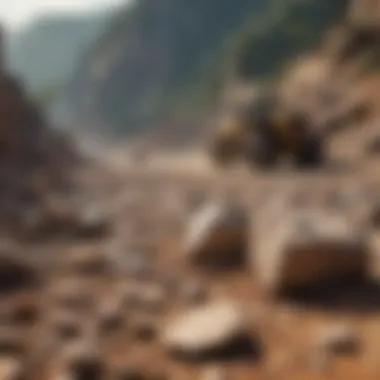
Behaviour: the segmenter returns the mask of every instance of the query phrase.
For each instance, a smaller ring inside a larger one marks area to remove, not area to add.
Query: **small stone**
[[[327,328],[321,332],[317,340],[317,346],[327,352],[335,354],[354,354],[358,352],[360,348],[360,340],[357,334],[353,329],[348,326],[344,325],[338,325]]]
[[[188,281],[190,282],[185,282],[182,287],[180,297],[186,302],[194,305],[204,303],[206,302],[208,298],[208,294],[206,289],[204,285],[198,281]]]
[[[60,313],[53,317],[52,324],[53,329],[56,335],[62,340],[67,341],[76,339],[81,336],[81,326],[76,316],[72,314],[66,313]]]
[[[139,298],[139,302],[142,308],[153,312],[162,309],[165,303],[166,299],[166,295],[164,289],[155,283],[154,285],[144,286],[141,291]]]
[[[123,315],[118,305],[111,304],[109,305],[105,305],[103,309],[100,313],[99,328],[100,332],[105,334],[117,331],[123,326],[124,320]]]
[[[139,254],[131,253],[125,256],[119,263],[119,271],[129,276],[138,280],[145,280],[153,278],[154,272],[150,260],[143,255]]]
[[[157,335],[157,332],[155,324],[151,321],[149,320],[139,319],[133,323],[131,327],[133,336],[138,340],[138,341],[147,343],[151,342],[155,340]]]
[[[65,372],[69,379],[82,380],[102,380],[105,378],[106,366],[104,362],[97,351],[96,351],[88,344],[84,344],[82,342],[67,348],[64,354],[65,367]]]

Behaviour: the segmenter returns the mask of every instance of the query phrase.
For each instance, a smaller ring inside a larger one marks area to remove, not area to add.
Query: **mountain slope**
[[[74,68],[78,65],[83,53],[102,33],[106,25],[107,17],[103,14],[89,14],[84,16],[66,15],[44,16],[38,19],[22,30],[11,36],[9,43],[9,64],[13,71],[22,76],[33,92],[38,92],[46,86],[61,84],[70,76]]]
[[[164,123],[175,115],[188,116],[199,112],[213,101],[212,96],[218,93],[218,85],[224,82],[227,73],[260,77],[264,75],[276,73],[286,61],[306,49],[312,48],[319,40],[323,32],[343,14],[347,0],[290,0],[286,2],[279,0],[206,0],[139,0],[132,7],[116,17],[108,30],[81,63],[66,91],[64,101],[67,113],[75,116],[78,123],[112,126],[112,133],[126,135]]]

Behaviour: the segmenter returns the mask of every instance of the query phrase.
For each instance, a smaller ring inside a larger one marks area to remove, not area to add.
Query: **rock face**
[[[205,267],[214,268],[240,266],[244,263],[244,252],[247,240],[248,224],[248,219],[243,211],[236,208],[216,203],[211,203],[199,209],[194,215],[190,221],[184,240],[184,246],[185,254],[191,263]]]
[[[193,360],[205,360],[220,356],[227,356],[237,354],[242,349],[252,348],[252,342],[245,322],[241,312],[236,305],[223,301],[216,301],[212,304],[197,308],[189,312],[179,316],[171,322],[163,334],[162,341],[166,348],[175,355],[184,359]]]
[[[29,98],[20,80],[11,75],[5,68],[5,50],[0,50],[0,58],[4,61],[0,62],[0,154],[1,158],[0,169],[1,198],[0,203],[0,222],[3,228],[10,228],[18,226],[22,222],[24,214],[33,206],[39,203],[42,199],[68,182],[68,172],[78,157],[70,141],[58,131],[50,129],[45,121],[44,116],[33,100]],[[4,36],[0,33],[1,42]]]
[[[369,249],[364,235],[359,227],[352,223],[343,215],[321,209],[309,209],[295,210],[291,213],[274,214],[269,218],[267,214],[265,219],[257,222],[252,245],[252,264],[254,272],[264,287],[270,291],[279,292],[300,288],[307,288],[311,286],[350,277],[364,276],[366,272],[369,258]]]

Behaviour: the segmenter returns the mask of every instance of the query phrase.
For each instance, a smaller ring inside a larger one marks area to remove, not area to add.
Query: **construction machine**
[[[283,159],[290,159],[295,166],[305,168],[316,167],[322,164],[324,157],[324,149],[323,138],[312,127],[305,116],[299,111],[285,106],[276,93],[271,92],[262,94],[257,98],[235,111],[228,119],[227,123],[220,126],[211,141],[210,153],[213,160],[220,166],[241,160],[260,168],[268,168],[276,166]]]

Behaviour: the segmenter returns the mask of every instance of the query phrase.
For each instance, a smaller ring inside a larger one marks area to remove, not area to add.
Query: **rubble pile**
[[[78,160],[79,156],[69,138],[61,132],[50,128],[47,123],[42,112],[34,100],[30,98],[21,80],[15,77],[6,69],[6,55],[4,49],[4,35],[0,34],[0,46],[2,62],[0,62],[0,186],[0,218],[2,228],[10,227],[18,229],[22,219],[26,217],[25,211],[38,208],[42,201],[49,196],[69,185],[69,174],[73,167],[72,164]]]
[[[352,0],[345,18],[340,25],[335,26],[327,32],[318,49],[298,59],[284,74],[280,84],[280,90],[285,100],[292,106],[304,110],[315,125],[328,133],[341,129],[359,125],[370,120],[380,109],[380,105],[374,93],[378,91],[380,82],[378,75],[371,75],[371,59],[375,60],[378,55],[380,44],[379,13],[379,1],[368,1]]]

